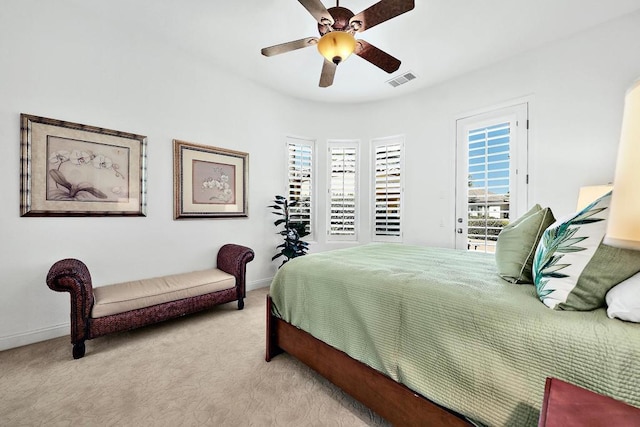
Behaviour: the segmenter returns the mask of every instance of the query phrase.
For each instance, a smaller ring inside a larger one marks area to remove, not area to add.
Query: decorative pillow
[[[609,289],[640,271],[640,252],[610,247],[601,243],[605,233],[611,195],[610,191],[579,212],[565,219],[557,221],[545,231],[536,251],[533,267],[534,283],[539,297],[544,304],[551,308],[566,310],[591,310],[604,306],[606,293]]]
[[[640,274],[636,274],[615,286],[606,294],[606,302],[608,306],[607,313],[610,318],[618,318],[622,320],[633,322],[640,322]]]
[[[543,208],[538,203],[517,220],[507,225],[500,233],[497,240],[495,258],[499,275],[504,279],[512,283],[533,283],[532,269],[535,252],[541,237],[546,228],[555,221],[550,208]]]

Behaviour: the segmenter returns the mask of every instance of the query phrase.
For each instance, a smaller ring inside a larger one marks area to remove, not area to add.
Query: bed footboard
[[[267,294],[267,306],[266,357],[267,362],[281,352],[285,351],[305,364],[394,425],[401,426],[441,426],[446,427],[473,426],[462,417],[434,403],[372,368],[350,357],[345,353],[332,347],[290,324],[272,315],[271,307],[272,303],[271,298]]]

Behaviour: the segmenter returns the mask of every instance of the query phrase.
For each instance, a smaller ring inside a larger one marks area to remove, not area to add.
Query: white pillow
[[[640,251],[612,247],[601,243],[606,231],[611,191],[592,203],[579,212],[556,222],[545,230],[536,250],[533,265],[533,276],[538,296],[543,303],[551,308],[562,310],[590,311],[604,306],[606,293],[616,285],[640,272]]]
[[[545,230],[536,250],[533,265],[533,276],[538,296],[543,303],[552,309],[587,310],[592,310],[604,304],[604,297],[609,288],[618,283],[614,283],[600,293],[600,301],[582,301],[582,295],[590,296],[590,292],[583,290],[585,285],[580,278],[598,249],[606,231],[611,191],[584,208],[580,211],[567,217],[559,219]],[[620,278],[625,279],[630,276]]]
[[[640,272],[625,280],[612,288],[606,295],[606,302],[608,306],[607,313],[610,318],[617,318],[628,321],[640,323]]]

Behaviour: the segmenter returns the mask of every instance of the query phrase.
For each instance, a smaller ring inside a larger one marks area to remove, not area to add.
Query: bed
[[[532,426],[537,424],[547,377],[555,377],[626,402],[640,407],[640,365],[636,362],[640,349],[640,325],[609,319],[604,309],[585,312],[551,311],[538,300],[534,286],[510,284],[497,275],[493,255],[481,253],[395,244],[371,244],[299,257],[285,264],[273,280],[267,300],[267,361],[283,350],[301,360],[395,425],[427,425],[458,426],[474,424],[493,426]]]

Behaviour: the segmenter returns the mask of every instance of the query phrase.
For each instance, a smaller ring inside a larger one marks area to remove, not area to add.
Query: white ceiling
[[[231,72],[285,94],[300,98],[328,102],[362,102],[396,96],[432,85],[573,34],[640,9],[640,0],[416,0],[416,9],[356,35],[401,60],[403,65],[392,76],[354,55],[339,65],[333,86],[319,89],[318,84],[323,59],[314,46],[268,58],[260,54],[260,48],[318,34],[316,21],[297,0],[116,0],[102,1],[72,0],[78,7],[87,8],[107,19],[137,28],[164,43],[174,44],[211,60]],[[385,82],[390,79],[411,70],[419,78],[395,89]],[[339,5],[357,13],[373,4],[377,0],[342,0]],[[327,8],[335,6],[335,1],[323,0]]]

